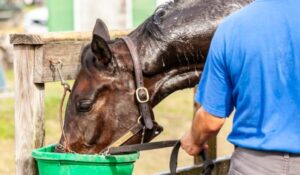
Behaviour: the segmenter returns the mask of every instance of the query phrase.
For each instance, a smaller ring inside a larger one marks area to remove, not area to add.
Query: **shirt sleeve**
[[[233,109],[232,96],[232,89],[231,82],[229,78],[229,74],[225,65],[225,56],[226,58],[225,49],[225,38],[221,30],[219,28],[215,33],[215,34],[211,43],[210,49],[207,57],[205,65],[197,90],[195,97],[196,102],[197,102],[209,113],[218,117],[224,118],[230,115]]]

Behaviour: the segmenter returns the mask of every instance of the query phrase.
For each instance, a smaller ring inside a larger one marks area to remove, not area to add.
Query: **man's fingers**
[[[188,154],[192,156],[200,155],[198,154],[204,149],[202,147],[196,146],[184,146],[184,144],[181,148]]]
[[[199,155],[199,153],[203,150],[198,148],[194,149],[196,148],[192,148],[191,147],[190,152],[188,152],[189,155],[194,156]]]
[[[191,134],[191,132],[187,132],[181,139],[180,141],[181,143],[181,148],[188,154],[192,156],[194,156],[199,155],[199,154],[203,149],[207,150],[208,149],[208,145],[207,144],[203,145],[200,146],[195,143],[193,138]]]

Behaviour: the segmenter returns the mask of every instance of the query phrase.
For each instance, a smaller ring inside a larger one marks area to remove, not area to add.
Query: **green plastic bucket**
[[[102,175],[131,175],[134,167],[134,163],[139,157],[139,153],[133,153],[129,154],[108,156],[98,155],[71,154],[71,153],[54,153],[55,145],[50,145],[32,151],[32,156],[36,159],[38,166],[39,175],[93,175],[97,174]]]

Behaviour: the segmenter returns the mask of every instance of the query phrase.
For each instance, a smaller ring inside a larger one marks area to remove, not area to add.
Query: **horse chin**
[[[70,150],[66,150],[65,148],[60,145],[57,145],[55,148],[54,152],[57,153],[70,153],[87,154],[95,154],[100,153],[100,150],[102,150],[96,147],[98,146],[94,145],[89,145],[83,144],[82,147],[78,148],[72,148],[71,146]]]
[[[97,145],[91,145],[87,146],[85,145],[79,150],[75,151],[76,153],[83,154],[99,154],[101,153],[101,149],[102,150],[105,148],[101,148]]]

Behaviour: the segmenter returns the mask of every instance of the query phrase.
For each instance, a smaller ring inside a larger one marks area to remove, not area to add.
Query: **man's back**
[[[237,146],[258,150],[264,150],[279,151],[293,153],[300,153],[300,129],[299,125],[300,121],[300,20],[300,1],[296,0],[258,0],[247,7],[232,15],[223,22],[218,29],[212,42],[211,47],[203,77],[200,83],[196,99],[209,113],[222,117],[228,116],[234,105],[236,108],[233,130],[228,139]]]

